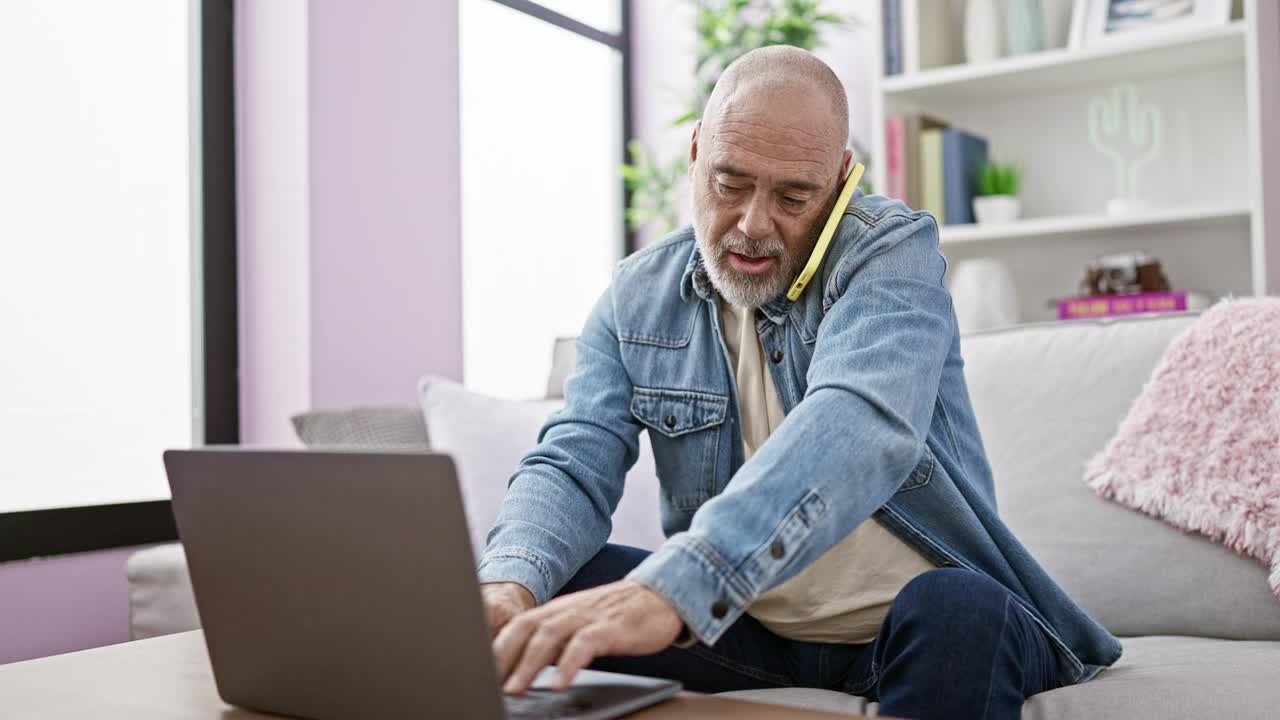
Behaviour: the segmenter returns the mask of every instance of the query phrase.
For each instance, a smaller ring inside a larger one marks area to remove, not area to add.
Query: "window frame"
[[[239,440],[239,421],[235,123],[233,15],[234,0],[200,0],[192,7],[200,13],[200,69],[201,229],[203,338],[195,345],[201,357],[204,412],[205,444],[236,444]],[[169,500],[150,501],[0,513],[0,562],[171,541],[178,538]]]

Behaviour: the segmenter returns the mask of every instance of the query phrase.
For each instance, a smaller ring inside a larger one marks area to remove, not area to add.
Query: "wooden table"
[[[244,720],[276,717],[228,706],[218,697],[202,634],[196,631],[63,655],[0,666],[0,715],[6,718],[40,718],[44,720],[91,718],[98,720],[210,720]],[[848,720],[859,716],[799,709],[707,695],[683,693],[678,697],[629,716],[630,720],[673,720],[681,718],[752,720],[763,718],[783,720]]]

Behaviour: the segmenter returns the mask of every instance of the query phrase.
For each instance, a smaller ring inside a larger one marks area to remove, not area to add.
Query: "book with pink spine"
[[[909,203],[907,192],[905,133],[906,135],[905,118],[900,115],[886,118],[885,133],[886,159],[886,195]]]

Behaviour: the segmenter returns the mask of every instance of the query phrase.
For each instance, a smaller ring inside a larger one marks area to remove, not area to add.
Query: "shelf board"
[[[1201,307],[1193,310],[1138,313],[1124,315],[1069,319],[1060,319],[1049,313],[1056,312],[1056,303],[1053,308],[1046,309],[1044,315],[1010,324],[992,328],[965,332],[961,339],[1018,330],[1078,325],[1082,326],[1097,325],[1109,325],[1127,322],[1179,317],[1193,317],[1208,307]],[[1221,296],[1211,295],[1210,304]]]
[[[1110,83],[1113,79],[1131,79],[1175,74],[1189,70],[1243,62],[1245,53],[1246,22],[1241,19],[1223,26],[1166,36],[1136,44],[1130,41],[1114,40],[1094,48],[1082,50],[1055,49],[973,65],[955,65],[882,79],[881,88],[887,101],[910,103],[926,107],[932,102],[987,102],[1003,98],[1045,93],[1073,86]]]
[[[1120,216],[1070,216],[1027,219],[1000,225],[945,225],[940,228],[940,244],[947,245],[1004,240],[1032,240],[1049,237],[1106,233],[1139,229],[1147,230],[1172,225],[1208,225],[1227,222],[1246,222],[1250,216],[1249,208],[1177,208],[1140,211]]]

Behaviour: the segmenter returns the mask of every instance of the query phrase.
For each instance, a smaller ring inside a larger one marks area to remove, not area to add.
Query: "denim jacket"
[[[519,581],[544,603],[606,543],[626,472],[637,459],[639,431],[649,432],[661,490],[661,518],[667,541],[627,577],[667,597],[698,641],[711,645],[759,596],[802,570],[871,516],[937,566],[963,567],[985,574],[1008,589],[1044,629],[1059,653],[1062,684],[1081,683],[1120,658],[1121,644],[1067,597],[998,517],[993,481],[967,391],[957,329],[934,218],[885,197],[857,195],[847,208],[818,274],[794,303],[781,296],[762,307],[756,326],[786,419],[745,464],[735,386],[723,343],[716,299],[689,227],[623,260],[577,340],[576,369],[565,385],[565,407],[549,419],[514,475],[477,571],[482,582]]]

